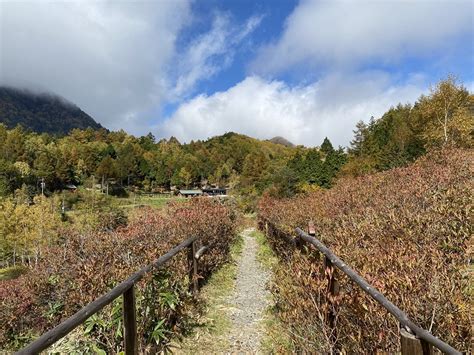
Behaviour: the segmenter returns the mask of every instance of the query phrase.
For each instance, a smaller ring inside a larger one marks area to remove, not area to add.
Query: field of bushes
[[[194,199],[185,203],[169,203],[166,208],[159,210],[147,207],[141,208],[130,214],[128,223],[115,228],[83,232],[68,230],[61,231],[59,241],[43,250],[38,265],[17,279],[2,282],[0,290],[1,309],[0,318],[0,347],[6,350],[17,349],[59,323],[142,267],[150,263],[176,245],[192,236],[199,236],[201,242],[212,247],[200,261],[200,276],[204,279],[228,259],[229,248],[236,233],[236,215],[234,210],[218,201],[207,199]],[[184,251],[171,260],[166,267],[151,273],[137,285],[137,309],[140,352],[157,352],[166,347],[173,335],[185,332],[191,315],[198,311],[199,306],[193,301],[188,289],[189,284],[186,255]],[[52,349],[57,352],[66,353],[76,352],[117,353],[122,350],[121,297],[114,303],[95,315]]]
[[[472,286],[473,199],[474,183],[474,150],[448,149],[428,154],[410,166],[356,178],[342,178],[334,188],[294,198],[282,199],[264,197],[259,203],[259,219],[261,228],[273,224],[277,229],[267,229],[270,242],[282,262],[275,270],[272,288],[276,301],[275,309],[285,324],[296,349],[305,352],[330,352],[336,349],[352,353],[363,353],[379,351],[399,351],[399,325],[395,319],[347,278],[336,271],[342,289],[337,299],[338,309],[336,318],[337,340],[332,339],[324,322],[324,298],[327,283],[321,275],[322,269],[318,253],[310,248],[301,251],[288,244],[279,231],[295,236],[294,227],[306,228],[310,219],[315,223],[317,237],[403,311],[416,323],[456,348],[469,354],[472,350],[472,308],[474,294]]]

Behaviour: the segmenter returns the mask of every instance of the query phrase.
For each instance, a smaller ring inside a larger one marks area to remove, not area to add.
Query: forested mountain
[[[63,137],[43,133],[29,132],[20,127],[9,129],[0,123],[0,195],[9,195],[23,186],[37,188],[39,179],[44,179],[48,191],[60,190],[68,184],[91,186],[92,181],[110,181],[119,186],[149,190],[198,187],[207,184],[230,188],[250,203],[254,203],[261,194],[266,192],[274,196],[282,197],[333,186],[339,175],[359,175],[406,165],[431,149],[447,146],[472,147],[474,137],[473,96],[453,79],[449,78],[436,85],[429,95],[420,97],[414,105],[399,105],[390,109],[378,120],[373,119],[367,124],[361,122],[357,124],[354,138],[348,151],[341,147],[334,147],[327,137],[319,147],[310,148],[257,139],[232,132],[203,141],[197,140],[183,145],[174,137],[157,141],[152,134],[140,137],[130,135],[123,131],[109,132],[104,129],[74,129]]]
[[[164,139],[157,142],[152,134],[136,138],[123,131],[109,132],[103,129],[72,130],[68,135],[61,137],[26,131],[19,127],[9,130],[0,124],[0,195],[7,195],[24,186],[37,187],[39,179],[44,179],[47,191],[59,190],[69,183],[88,186],[94,181],[111,181],[120,186],[147,190],[168,189],[172,186],[179,188],[199,187],[206,183],[229,188],[253,202],[264,190],[271,190],[274,194],[287,196],[295,193],[307,183],[329,187],[346,155],[341,148],[335,151],[327,138],[321,148],[289,147],[267,141],[263,141],[235,133],[228,133],[203,141],[193,141],[182,145],[176,138]]]
[[[62,135],[66,134],[75,128],[84,129],[90,127],[96,129],[103,127],[91,117],[73,104],[60,97],[49,94],[37,94],[29,91],[6,87],[0,87],[0,122],[5,124],[8,128],[12,128],[18,125],[30,130],[41,133],[45,132],[49,133]]]

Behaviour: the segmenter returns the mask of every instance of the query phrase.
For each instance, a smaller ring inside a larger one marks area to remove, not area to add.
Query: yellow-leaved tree
[[[0,265],[5,266],[15,265],[19,263],[32,265],[37,263],[41,253],[42,248],[53,243],[57,240],[59,233],[59,229],[62,222],[54,200],[55,199],[39,196],[34,199],[34,203],[30,205],[20,202],[22,200],[5,199],[0,202],[0,242],[1,256]]]
[[[448,76],[448,78],[439,82],[436,86],[432,87],[429,95],[420,99],[420,109],[425,122],[424,138],[429,146],[453,145],[463,147],[472,147],[474,135],[474,118],[472,109],[474,105],[474,98],[465,87],[458,83],[456,77],[452,76]]]

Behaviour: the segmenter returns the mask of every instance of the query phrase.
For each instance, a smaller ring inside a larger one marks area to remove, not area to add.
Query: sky
[[[0,85],[4,85],[58,94],[77,105],[109,130],[123,129],[134,135],[152,133],[158,138],[176,137],[183,142],[211,137],[232,131],[263,139],[282,136],[296,144],[318,146],[326,136],[336,145],[348,146],[356,121],[380,117],[385,111],[399,103],[413,103],[434,84],[449,74],[456,75],[472,93],[474,89],[474,0],[165,0],[143,1],[28,1],[0,0]]]

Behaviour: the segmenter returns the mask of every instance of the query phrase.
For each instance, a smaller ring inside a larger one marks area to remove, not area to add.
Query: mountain
[[[283,137],[279,136],[273,138],[268,140],[269,141],[273,143],[283,145],[287,147],[294,147],[295,145]]]
[[[75,105],[60,97],[52,94],[38,94],[30,91],[7,87],[0,87],[0,122],[11,128],[20,125],[27,129],[38,132],[43,133],[43,132],[62,135],[66,134],[75,128],[84,129],[90,127],[96,129],[103,128],[95,120]]]

